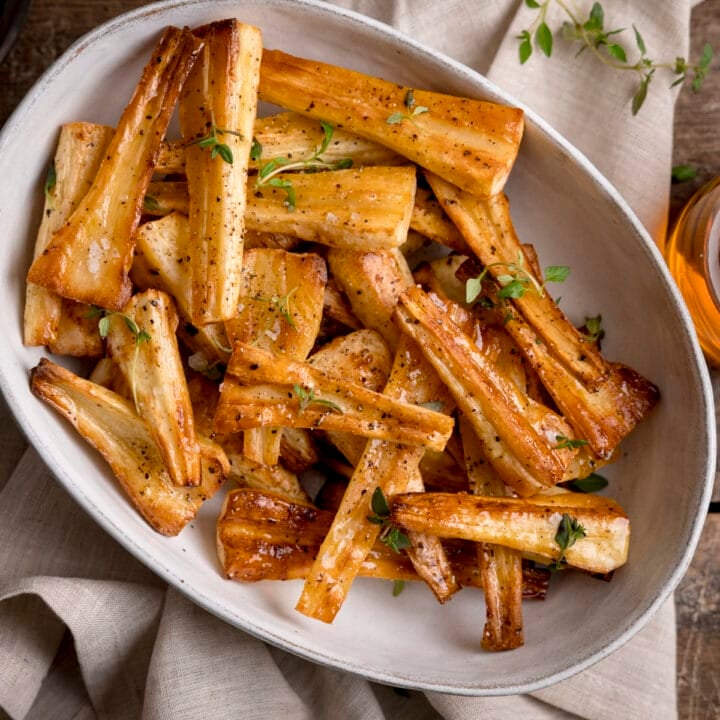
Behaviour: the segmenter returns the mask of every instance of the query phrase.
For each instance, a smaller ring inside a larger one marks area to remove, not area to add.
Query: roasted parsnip
[[[171,27],[166,30],[145,69],[131,101],[124,112],[91,187],[66,224],[55,233],[44,250],[34,261],[28,274],[28,281],[45,287],[64,297],[119,311],[129,299],[132,289],[129,273],[133,252],[132,235],[140,219],[142,206],[162,139],[169,123],[179,91],[192,66],[201,43],[190,31]]]
[[[523,114],[521,110],[491,103],[417,90],[335,66],[296,57],[274,50],[264,50],[261,68],[260,98],[302,114],[332,123],[342,129],[382,144],[420,165],[447,178],[467,191],[481,195],[492,195],[501,191],[516,158],[523,130]]]
[[[194,425],[193,413],[175,332],[178,324],[178,317],[172,298],[158,290],[149,290],[133,296],[120,314],[108,315],[107,350],[131,388],[138,414],[146,421],[151,435],[172,480],[177,486],[198,485],[201,480],[199,447]]]
[[[523,394],[517,386],[497,369],[491,359],[449,316],[445,304],[413,286],[402,295],[396,313],[401,329],[416,341],[439,375],[444,380],[458,405],[471,423],[487,457],[506,483],[523,497],[564,480],[565,471],[577,450],[562,445],[557,438],[572,437],[572,429],[560,416]]]
[[[196,487],[179,487],[172,482],[146,424],[137,414],[133,404],[115,393],[78,376],[46,359],[42,359],[32,374],[32,391],[62,414],[76,428],[83,438],[102,454],[131,501],[151,526],[163,535],[176,535],[194,518],[203,502],[211,497],[220,487],[229,473],[229,464],[222,449],[210,440],[200,439],[201,483]]]
[[[354,433],[369,438],[388,439],[400,444],[443,449],[452,431],[453,420],[439,413],[392,399],[359,386],[339,380],[313,368],[310,364],[281,357],[236,341],[227,370],[215,418],[216,431],[225,433],[265,426],[292,426]]]
[[[262,37],[258,28],[229,19],[203,26],[193,32],[204,40],[202,51],[186,82],[179,103],[180,126],[185,147],[185,170],[188,181],[192,284],[191,319],[199,325],[231,319],[235,314],[241,286],[244,224],[248,167],[256,112]]]
[[[513,498],[483,497],[464,494],[432,493],[415,493],[396,496],[391,504],[391,518],[399,527],[437,535],[446,538],[458,538],[500,545],[542,557],[549,563],[564,562],[571,566],[594,573],[607,573],[623,565],[627,559],[630,530],[629,519],[620,506],[611,499],[591,494],[563,493],[550,496],[539,495],[525,499]],[[582,526],[584,535],[564,551],[556,539],[563,515],[567,515]]]
[[[43,253],[54,235],[66,222],[90,188],[114,131],[110,127],[88,123],[76,122],[61,126],[57,148],[50,172],[55,176],[48,179],[42,218],[35,245],[34,259]],[[78,319],[89,310],[86,305],[77,306],[71,301],[65,301],[54,292],[28,281],[24,314],[24,344],[33,346],[54,344],[53,353],[73,355],[97,355],[103,352],[97,331],[97,323],[82,323]]]

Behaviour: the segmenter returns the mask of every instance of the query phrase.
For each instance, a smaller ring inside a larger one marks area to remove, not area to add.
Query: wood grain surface
[[[720,716],[720,513],[713,512],[708,517],[696,556],[676,595],[678,622],[678,669],[679,715],[682,720],[717,720]],[[0,65],[0,126],[4,122],[40,74],[76,39],[99,24],[121,13],[148,4],[142,0],[64,0],[61,4],[51,0],[33,0],[25,26],[15,46]],[[720,173],[720,58],[700,94],[693,94],[687,86],[681,91],[676,110],[674,164],[691,164],[697,167],[698,174],[695,180],[673,186],[671,200],[671,221],[683,204],[697,188]],[[704,43],[709,42],[720,57],[720,1],[706,0],[693,11],[691,38],[692,48],[691,57],[698,57]],[[12,466],[23,446],[19,433],[8,448],[0,447],[7,468]],[[720,372],[714,372],[716,407],[720,407]],[[716,483],[713,510],[720,508],[720,483]]]

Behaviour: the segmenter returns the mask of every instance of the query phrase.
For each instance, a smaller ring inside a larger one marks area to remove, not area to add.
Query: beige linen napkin
[[[595,720],[676,718],[674,607],[669,601],[644,631],[610,657],[576,677],[525,697],[471,698],[398,691],[309,663],[266,645],[221,622],[164,585],[93,523],[62,490],[32,450],[22,453],[26,444],[1,406],[0,450],[5,461],[0,476],[0,708],[11,718],[64,719],[271,719],[422,720],[442,717],[448,720],[583,718]],[[517,0],[337,0],[337,4],[364,12],[473,67],[532,108],[578,146],[617,187],[653,235],[660,237],[665,228],[672,136],[673,95],[659,78],[640,115],[632,119],[628,107],[634,81],[599,66],[588,54],[574,60],[574,50],[557,41],[553,60],[536,55],[523,68],[518,63],[516,34],[530,23],[534,14]],[[641,28],[648,48],[664,55],[686,54],[690,0],[662,4],[651,0],[604,0],[605,15],[612,26]],[[559,17],[550,14],[551,26],[559,26]],[[589,10],[590,1],[576,3]]]

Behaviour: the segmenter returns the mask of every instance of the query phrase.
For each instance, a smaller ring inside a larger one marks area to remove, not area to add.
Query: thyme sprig
[[[57,175],[54,161],[52,161],[48,167],[44,184],[44,193],[47,204],[50,210],[54,209],[54,195],[53,191],[57,182]]]
[[[389,505],[382,489],[378,486],[374,491],[371,500],[371,507],[373,514],[367,516],[367,520],[374,524],[381,525],[379,540],[395,552],[398,553],[402,550],[409,548],[411,544],[409,538],[394,525],[390,522],[390,510]]]
[[[308,389],[297,384],[293,384],[293,391],[300,401],[300,412],[304,412],[309,406],[314,404],[329,408],[330,410],[339,414],[344,414],[342,408],[331,400],[324,399],[316,396],[313,388]]]
[[[398,124],[406,120],[414,121],[417,116],[429,112],[429,108],[416,105],[413,90],[409,89],[406,94],[403,102],[408,111],[404,112],[397,112],[390,115],[386,120],[386,124]]]
[[[501,299],[514,298],[520,298],[529,290],[542,297],[545,293],[545,287],[548,282],[564,282],[569,275],[571,269],[567,266],[547,266],[544,272],[545,276],[542,283],[538,282],[534,275],[526,269],[523,253],[519,251],[516,263],[500,262],[487,264],[477,277],[468,279],[466,283],[466,303],[473,303],[481,293],[483,282],[493,268],[502,268],[508,271],[497,276],[496,280],[501,285],[498,295]]]
[[[570,438],[562,434],[556,434],[555,439],[558,444],[554,446],[554,449],[576,449],[588,445],[588,441],[583,439]]]
[[[89,319],[99,318],[98,327],[99,334],[102,339],[106,339],[109,332],[111,317],[118,316],[122,318],[134,339],[134,354],[131,366],[130,378],[130,382],[134,403],[137,411],[139,411],[136,389],[136,369],[139,350],[141,344],[151,341],[151,335],[139,327],[132,317],[119,311],[112,311],[91,304],[89,312],[84,316]]]
[[[335,162],[329,162],[323,159],[322,155],[327,151],[334,133],[334,126],[329,123],[322,121],[320,122],[323,132],[323,138],[320,145],[316,147],[311,155],[304,159],[294,161],[288,157],[275,158],[260,166],[255,187],[271,186],[283,190],[286,195],[285,205],[289,211],[294,211],[296,207],[296,194],[291,180],[285,177],[279,177],[280,174],[290,171],[312,172],[347,169],[353,166],[353,160],[349,158],[344,158]],[[251,159],[259,161],[262,153],[262,146],[254,137],[251,152]]]
[[[586,537],[586,532],[584,527],[579,523],[577,519],[567,514],[563,514],[554,539],[557,544],[560,548],[560,554],[555,562],[549,566],[551,570],[560,570],[566,568],[565,556],[566,552],[579,540]]]
[[[588,50],[603,64],[616,70],[636,73],[639,79],[631,104],[632,115],[636,115],[645,102],[650,84],[657,70],[668,70],[676,77],[669,87],[681,84],[691,75],[693,92],[699,92],[710,68],[714,52],[709,44],[705,44],[699,60],[694,64],[679,56],[668,62],[657,62],[649,57],[644,39],[637,27],[633,25],[635,45],[639,54],[633,62],[629,61],[626,48],[615,38],[625,32],[626,28],[605,29],[605,15],[601,3],[594,2],[586,19],[580,16],[568,6],[565,0],[524,0],[527,7],[538,11],[534,21],[528,29],[522,31],[516,38],[520,41],[518,50],[520,63],[524,64],[533,54],[533,44],[549,58],[553,53],[553,34],[546,22],[546,15],[549,7],[554,1],[569,19],[562,23],[561,33],[565,40],[581,44],[576,56]]]
[[[220,136],[227,134],[243,139],[243,134],[237,131],[225,128],[221,128],[216,125],[213,117],[211,121],[209,133],[204,136],[192,141],[187,144],[192,145],[196,144],[203,149],[210,149],[211,153],[211,160],[219,156],[223,161],[231,165],[235,162],[231,148],[225,143],[221,142]]]
[[[291,327],[295,329],[296,327],[292,313],[291,300],[293,296],[298,290],[300,286],[294,286],[286,295],[282,296],[273,295],[272,297],[268,298],[256,295],[253,299],[258,302],[267,303],[277,308],[278,312]]]

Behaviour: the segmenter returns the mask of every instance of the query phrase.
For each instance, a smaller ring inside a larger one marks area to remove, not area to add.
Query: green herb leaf
[[[602,32],[604,25],[604,12],[600,2],[595,2],[591,9],[588,21],[584,25],[585,30],[594,31],[598,30]]]
[[[403,113],[397,112],[389,116],[386,120],[386,124],[400,124],[406,117]]]
[[[145,195],[143,202],[143,208],[145,211],[152,212],[159,211],[160,207],[158,200],[154,197],[149,195]]]
[[[525,0],[525,3],[527,7],[534,9],[540,9],[540,4],[536,1],[538,0]]]
[[[522,65],[531,57],[533,50],[529,31],[525,30],[516,38],[521,40],[518,50],[519,52],[519,60]]]
[[[555,537],[555,541],[561,550],[559,557],[551,567],[554,569],[561,569],[564,565],[565,553],[569,549],[579,540],[586,537],[586,532],[583,526],[580,525],[577,519],[567,514],[563,514]]]
[[[481,278],[477,277],[468,279],[466,283],[466,302],[469,304],[474,302],[480,294],[482,289],[482,282]]]
[[[315,157],[322,155],[328,148],[333,136],[334,132],[334,126],[326,122],[322,121],[320,123],[324,133],[324,137],[320,147],[315,153]]]
[[[294,392],[300,400],[300,412],[304,412],[311,404],[317,404],[328,408],[340,414],[345,414],[341,407],[332,401],[315,396],[314,388],[309,390],[297,384],[293,384],[293,390]]]
[[[621,45],[617,44],[609,44],[607,47],[608,52],[616,59],[621,62],[626,63],[627,61],[627,57],[624,49]]]
[[[644,56],[646,53],[646,46],[644,40],[642,36],[634,24],[632,25],[635,35],[636,44],[640,53]]]
[[[402,580],[396,580],[393,582],[392,597],[396,597],[400,595],[404,589],[406,583]]]
[[[676,183],[685,182],[694,179],[698,173],[694,166],[687,164],[683,164],[681,165],[672,166],[672,174],[671,172],[672,181]]]
[[[606,478],[596,473],[592,473],[584,478],[573,480],[567,483],[568,487],[578,492],[587,493],[596,493],[608,486],[608,482]]]
[[[390,514],[390,510],[389,505],[382,489],[378,485],[374,491],[371,500],[371,507],[376,516],[380,518],[388,518]]]
[[[290,180],[278,177],[273,177],[266,183],[269,185],[284,190],[286,195],[285,205],[287,206],[288,210],[292,211],[295,209],[296,197],[294,189]]]
[[[561,283],[568,279],[570,272],[570,266],[559,266],[549,266],[545,268],[545,282]]]
[[[535,33],[535,41],[537,45],[548,58],[552,55],[553,43],[553,36],[548,26],[545,22],[541,22]]]
[[[415,104],[414,94],[411,88],[406,93],[404,100],[404,104],[408,109],[412,109]]]
[[[521,298],[525,294],[527,281],[520,278],[513,278],[498,291],[498,297],[503,299],[514,298]]]
[[[48,167],[44,184],[44,192],[46,200],[49,206],[52,207],[53,203],[52,192],[57,184],[57,177],[55,164],[53,160]]]
[[[654,70],[651,70],[644,76],[633,97],[631,108],[633,116],[637,114],[646,100],[648,88],[654,74]]]
[[[262,144],[253,136],[250,153],[250,159],[254,161],[258,161],[261,159],[262,151]]]
[[[107,337],[109,330],[109,316],[104,316],[99,320],[98,329],[100,337],[104,339]]]
[[[602,315],[591,317],[585,317],[585,326],[586,332],[581,334],[592,342],[596,342],[600,340],[605,336],[605,332],[602,326]]]
[[[428,108],[424,106],[416,106],[413,110],[411,117],[413,118],[419,115],[429,112],[429,108]]]
[[[576,449],[584,446],[588,444],[588,440],[571,438],[561,434],[557,434],[556,437],[558,444],[554,446],[554,449]]]

